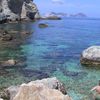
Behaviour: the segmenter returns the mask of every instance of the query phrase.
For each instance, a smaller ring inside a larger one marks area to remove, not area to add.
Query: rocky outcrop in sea
[[[90,47],[83,51],[83,52],[81,56],[81,63],[87,65],[98,65],[96,66],[100,65],[100,46],[92,46]]]
[[[68,96],[64,86],[56,77],[52,77],[54,78],[48,78],[40,80],[32,81],[26,84],[26,83],[21,84],[23,85],[17,86],[12,86],[10,87],[0,94],[1,98],[9,100],[72,100],[70,96]]]
[[[39,12],[36,5],[35,4],[34,2],[33,4],[33,0],[0,0],[0,23],[7,21],[13,21],[26,20],[30,20],[31,18],[31,20],[40,18]]]

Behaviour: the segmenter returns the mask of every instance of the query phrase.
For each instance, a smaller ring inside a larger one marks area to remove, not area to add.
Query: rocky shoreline
[[[64,86],[58,79],[54,77],[55,78],[48,78],[40,80],[32,81],[28,83],[24,83],[18,86],[12,86],[6,89],[0,93],[0,100],[39,100],[72,100],[72,98],[68,95],[66,90]],[[23,0],[19,1],[13,0],[0,0],[0,24],[7,23],[17,22],[24,21],[32,21],[37,19],[48,20],[61,20],[61,18],[57,16],[53,15],[48,16],[44,17],[41,17],[38,10],[37,6],[31,1],[33,0]],[[93,66],[100,66],[100,46],[92,46],[83,51],[81,55],[80,61],[82,65]],[[0,42],[7,45],[9,44],[12,45],[14,41],[15,45],[23,43],[24,38],[25,38],[33,32],[30,32],[22,31],[18,37],[19,39],[16,38],[16,34],[19,32],[17,31],[12,30],[8,31],[1,29],[0,32]],[[0,65],[1,69],[7,68],[10,67],[15,67],[24,66],[23,61],[15,59],[8,59],[4,61],[0,61]],[[79,75],[84,75],[87,73],[81,73],[83,72],[77,73],[78,72],[73,73],[69,71],[63,71],[63,73],[67,76],[77,77]],[[43,23],[41,23],[37,26],[40,28],[44,28],[48,27],[48,25]],[[38,70],[39,76],[37,77],[40,77],[40,75],[44,74],[44,76],[48,77],[50,76],[46,73],[40,73]],[[30,70],[23,70],[25,75],[27,76],[30,72]],[[34,74],[33,71],[31,71],[33,77]],[[16,3],[17,7],[15,8],[14,6]],[[52,69],[54,68],[53,66]],[[13,7],[12,5],[13,3]]]
[[[55,77],[51,78],[49,78],[40,80],[32,81],[28,83],[24,83],[18,86],[12,86],[6,89],[2,92],[0,94],[1,100],[72,100],[70,96],[68,96],[67,92],[63,84]]]

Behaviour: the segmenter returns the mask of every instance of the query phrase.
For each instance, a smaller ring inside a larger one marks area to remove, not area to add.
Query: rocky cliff
[[[31,19],[35,19],[40,17],[39,14],[37,7],[35,4],[34,2],[33,4],[33,0],[0,0],[0,20],[2,21],[6,19],[7,20],[11,21],[15,21],[23,19],[27,20]]]

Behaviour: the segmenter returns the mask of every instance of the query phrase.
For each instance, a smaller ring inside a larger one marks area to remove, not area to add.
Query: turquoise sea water
[[[8,30],[12,29],[15,30],[19,31],[18,35],[22,30],[30,31],[34,32],[28,36],[24,41],[24,43],[17,43],[15,46],[14,44],[9,46],[4,44],[0,46],[0,61],[10,59],[20,59],[25,63],[21,66],[12,67],[6,68],[0,68],[0,87],[6,87],[15,84],[21,84],[22,82],[26,82],[37,79],[41,79],[43,78],[56,76],[57,78],[65,84],[67,91],[68,89],[68,93],[73,99],[74,100],[93,100],[89,97],[91,97],[90,89],[97,84],[98,84],[98,80],[100,80],[100,68],[98,67],[92,66],[88,67],[80,65],[80,58],[82,51],[90,46],[95,45],[100,45],[100,20],[84,20],[76,19],[78,20],[72,19],[64,19],[62,20],[58,20],[54,21],[44,20],[33,22],[13,24],[9,24],[1,25],[0,27],[2,27]],[[39,23],[45,23],[49,25],[49,27],[40,29],[38,26]],[[20,34],[19,37],[21,37]]]

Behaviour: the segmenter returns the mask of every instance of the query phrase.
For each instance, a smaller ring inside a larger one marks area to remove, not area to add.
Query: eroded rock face
[[[87,49],[83,51],[81,58],[81,62],[82,64],[91,65],[100,65],[100,46],[92,46]]]
[[[71,99],[67,94],[65,89],[62,83],[58,80],[57,79],[56,77],[52,78],[48,78],[40,80],[33,81],[28,83],[29,84],[25,84],[25,83],[19,86],[12,86],[5,90],[4,95],[4,97],[2,94],[2,98],[6,97],[7,99],[7,97],[11,100],[71,100]]]
[[[0,15],[3,15],[1,16],[0,17],[5,16],[6,16],[6,19],[12,21],[17,21],[21,19],[27,19],[25,20],[39,18],[40,16],[38,10],[36,6],[33,2],[32,0],[0,0]],[[2,19],[1,20],[2,22]]]

